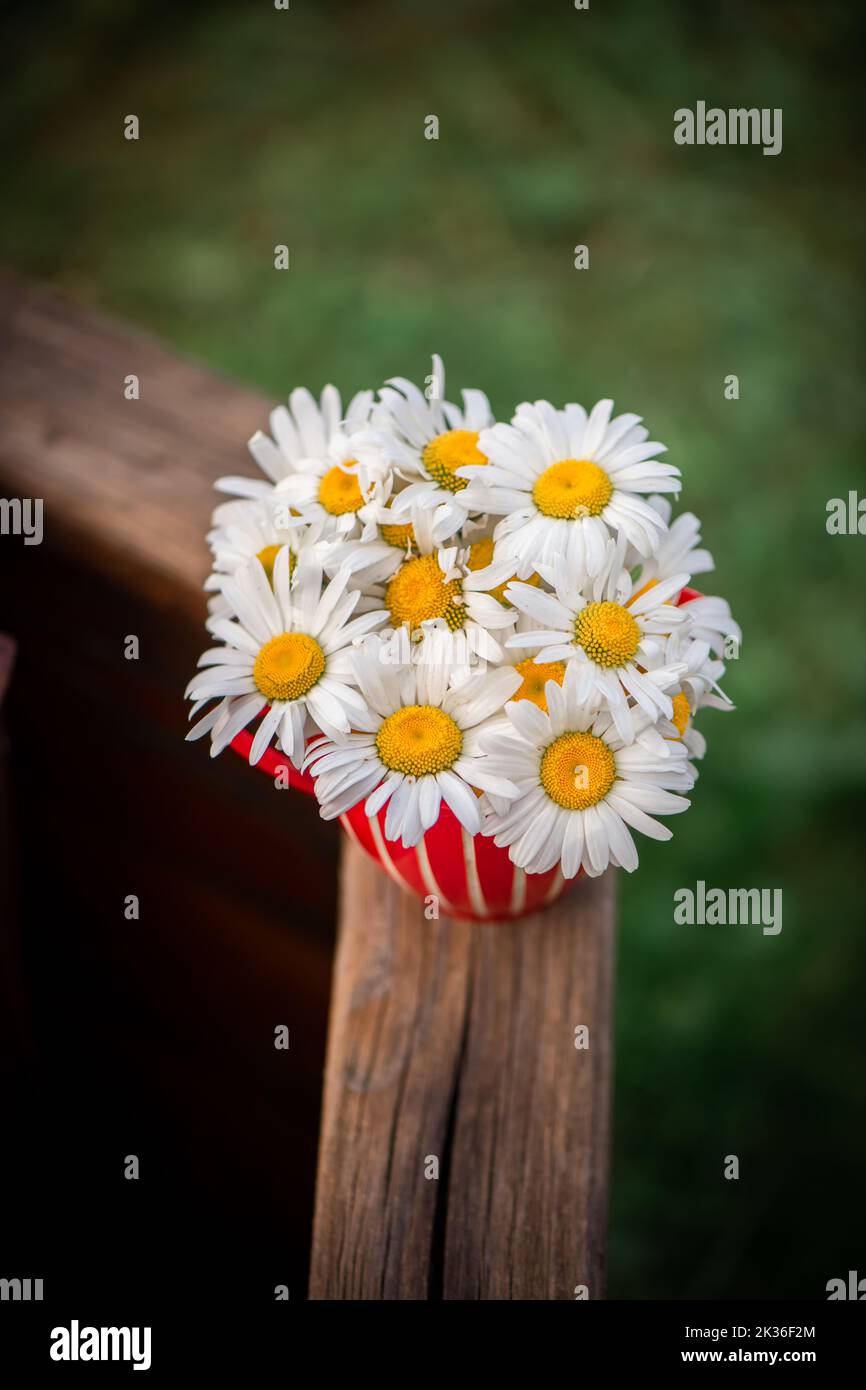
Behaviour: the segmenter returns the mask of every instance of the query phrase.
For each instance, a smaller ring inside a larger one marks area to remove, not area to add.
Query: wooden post
[[[574,1299],[583,1285],[591,1299],[603,1296],[603,1251],[609,1143],[614,896],[613,875],[582,883],[546,911],[519,922],[487,924],[425,919],[421,905],[395,885],[355,845],[344,844],[342,863],[340,923],[332,998],[309,1295],[315,1299]],[[588,1048],[576,1048],[575,1028],[588,1028]]]

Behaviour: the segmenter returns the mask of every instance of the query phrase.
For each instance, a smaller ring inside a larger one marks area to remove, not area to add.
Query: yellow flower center
[[[563,733],[549,745],[542,756],[540,775],[542,785],[550,798],[560,806],[571,811],[587,809],[602,800],[610,790],[616,777],[616,766],[613,752],[601,738],[586,732]]]
[[[272,544],[264,547],[256,554],[264,569],[268,579],[272,584],[275,559],[282,546],[278,544]],[[289,570],[290,578],[293,574],[296,564],[296,556],[290,549],[289,554]]]
[[[494,542],[492,537],[487,537],[471,544],[468,564],[468,568],[473,571],[485,568],[492,562],[494,554]],[[505,596],[505,589],[513,576],[488,591],[490,595],[508,606]],[[537,587],[540,582],[540,577],[534,572],[525,582]]]
[[[672,697],[673,713],[672,720],[681,738],[684,736],[691,712],[688,698],[682,691]]]
[[[443,488],[454,493],[461,491],[468,486],[470,480],[456,476],[456,469],[470,465],[486,465],[489,459],[477,448],[478,432],[462,429],[454,429],[438,435],[425,446],[422,452],[422,461],[429,476]]]
[[[258,689],[269,703],[294,700],[306,694],[325,671],[326,657],[318,642],[306,634],[285,632],[271,639],[262,646],[254,663],[253,678]]]
[[[473,571],[485,568],[492,562],[494,553],[494,542],[492,537],[485,537],[471,544],[468,564],[468,568]]]
[[[275,560],[280,548],[282,548],[276,544],[263,547],[257,554],[257,557],[264,569],[269,581],[273,581],[273,569]]]
[[[386,544],[404,551],[414,547],[415,538],[412,523],[407,524],[388,524],[380,525],[379,529],[381,537]]]
[[[441,709],[430,705],[414,705],[400,709],[385,719],[376,737],[376,745],[381,759],[388,768],[415,777],[441,772],[451,767],[460,755],[462,748],[462,733],[454,720]]]
[[[323,475],[320,483],[318,497],[319,502],[328,513],[335,516],[356,512],[363,505],[364,501],[356,474],[347,472],[341,465],[335,465]]]
[[[443,618],[450,630],[455,631],[463,626],[465,614],[461,598],[461,585],[459,579],[446,581],[435,555],[426,555],[411,559],[404,563],[390,581],[385,591],[385,603],[396,627],[407,623],[411,631],[428,619]]]
[[[523,677],[523,682],[511,699],[516,700],[529,700],[546,712],[547,706],[545,687],[548,681],[553,680],[561,686],[565,677],[566,667],[565,662],[537,663],[532,659],[528,658],[516,664],[515,669]]]
[[[575,640],[584,650],[589,658],[601,667],[609,668],[621,666],[634,657],[640,641],[641,633],[637,622],[624,606],[614,602],[607,601],[598,603],[590,603],[579,613],[575,621]]]
[[[533,487],[533,498],[540,512],[549,517],[568,519],[599,515],[610,500],[613,490],[609,476],[600,466],[586,459],[566,459],[549,466],[538,478]]]

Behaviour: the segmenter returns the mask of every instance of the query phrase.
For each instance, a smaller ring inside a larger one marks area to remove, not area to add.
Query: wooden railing
[[[330,1013],[309,1293],[316,1299],[565,1299],[602,1297],[610,1108],[614,895],[612,874],[581,885],[543,913],[518,923],[476,925],[444,919],[433,921],[354,846],[344,840],[340,863],[339,924]],[[216,476],[241,471],[244,441],[266,421],[268,402],[176,357],[142,335],[7,277],[0,282],[3,340],[0,362],[0,496],[44,499],[45,544],[96,584],[127,591],[152,610],[197,621],[204,617],[205,543]],[[285,818],[272,833],[307,835],[307,823]],[[139,400],[126,399],[123,382],[131,373],[139,378]],[[203,749],[186,750],[201,785]],[[187,666],[191,672],[198,649],[190,635]],[[316,825],[316,837],[339,832]]]
[[[342,860],[340,931],[332,999],[314,1233],[311,1297],[346,1299],[573,1299],[583,1285],[591,1297],[601,1297],[608,1152],[613,895],[611,876],[582,886],[545,912],[516,923],[486,924],[425,920],[419,904],[407,896],[354,846],[345,845]],[[589,1048],[576,1049],[575,1028],[587,1027]]]

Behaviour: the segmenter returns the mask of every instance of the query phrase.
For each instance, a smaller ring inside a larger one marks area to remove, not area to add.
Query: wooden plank
[[[593,1300],[602,1297],[609,1158],[615,898],[615,875],[611,871],[596,880],[583,880],[557,904],[521,922],[477,926],[463,1063],[458,1085],[453,1149],[449,1174],[443,1297],[450,1299],[573,1300],[582,1285]],[[576,1028],[587,1028],[586,1047],[576,1047]]]
[[[247,438],[267,420],[269,402],[169,353],[145,335],[5,273],[0,276],[0,481],[5,496],[43,497],[45,540],[62,545],[86,566],[116,585],[127,585],[149,602],[183,611],[201,623],[205,611],[200,589],[209,569],[204,538],[216,498],[212,484],[220,474],[256,471],[245,448]],[[123,381],[130,373],[139,377],[140,399],[126,400]]]
[[[335,965],[318,1170],[310,1291],[313,1299],[426,1299],[430,1294],[439,1184],[424,1178],[425,1156],[445,1154],[466,1009],[467,965],[473,938],[467,925],[424,921],[420,903],[405,894],[355,846],[345,842],[341,862],[341,921]]]
[[[424,918],[421,905],[388,880],[357,846],[344,845],[340,921],[331,1010],[310,1284],[313,1299],[573,1299],[580,1284],[593,1299],[603,1295],[603,1242],[608,1167],[614,898],[613,875],[583,884],[547,911],[516,923],[481,924]],[[575,1048],[575,1027],[589,1028],[589,1048]],[[424,1176],[437,1158],[439,1178]]]

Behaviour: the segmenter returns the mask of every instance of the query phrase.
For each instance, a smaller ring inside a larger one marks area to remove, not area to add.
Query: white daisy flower
[[[452,669],[455,679],[465,680],[476,662],[499,663],[504,654],[494,634],[512,629],[517,617],[515,610],[502,604],[492,591],[507,581],[512,569],[510,561],[483,564],[487,550],[473,554],[473,545],[441,547],[435,541],[438,512],[417,505],[409,513],[413,537],[412,554],[403,560],[383,589],[370,591],[378,595],[389,614],[391,631],[398,639],[391,645],[399,660],[404,659],[406,639],[422,643],[433,637],[426,658],[432,666],[444,663]]]
[[[706,740],[693,724],[694,715],[702,708],[710,707],[724,711],[734,710],[734,705],[718,684],[725,674],[724,662],[713,658],[708,642],[691,636],[691,625],[688,623],[686,632],[679,631],[671,634],[666,645],[665,664],[669,666],[681,661],[686,669],[675,685],[668,690],[672,703],[672,716],[670,721],[662,720],[659,725],[660,731],[666,739],[681,739],[685,744],[691,757],[702,759],[706,751]]]
[[[389,580],[405,561],[419,554],[412,520],[396,526],[393,509],[373,503],[364,508],[360,516],[374,519],[374,526],[366,525],[362,538],[333,545],[325,566],[348,563],[357,582],[363,587]],[[451,524],[453,519],[445,506],[438,507],[431,512],[416,506],[409,518],[420,512],[422,535],[431,539],[427,549],[457,548],[462,566],[470,572],[491,571],[484,576],[489,585],[486,591],[506,606],[505,588],[517,573],[513,561],[497,559],[491,528],[469,519],[455,535]],[[536,573],[526,582],[540,584],[540,577]],[[368,556],[374,557],[370,564],[365,563]],[[497,574],[504,576],[495,583]]]
[[[484,469],[461,468],[460,476],[471,480],[460,500],[469,508],[505,517],[496,528],[497,553],[515,559],[521,579],[561,555],[567,559],[570,572],[579,579],[597,574],[604,562],[606,543],[611,535],[623,535],[643,557],[654,553],[666,528],[661,516],[640,494],[679,491],[679,470],[654,458],[666,447],[650,440],[637,415],[625,414],[611,420],[612,400],[602,400],[589,413],[574,403],[559,411],[546,401],[520,404],[511,424],[498,424],[481,432],[477,446],[489,461]]]
[[[353,397],[343,418],[340,393],[331,385],[324,387],[319,404],[305,387],[291,391],[288,409],[281,405],[270,414],[272,438],[260,431],[251,438],[248,448],[268,480],[233,476],[217,480],[216,489],[239,496],[266,500],[282,511],[281,525],[289,526],[293,515],[322,526],[327,534],[343,536],[357,532],[357,513],[381,485],[389,466],[385,448],[387,437],[368,428],[374,393],[365,390]]]
[[[521,678],[521,683],[512,698],[516,701],[529,700],[543,711],[547,712],[546,693],[547,683],[552,680],[561,686],[564,680],[568,663],[564,660],[548,661],[541,653],[541,648],[533,641],[529,649],[522,647],[511,648],[507,643],[503,656],[503,663],[511,666]],[[517,617],[516,634],[524,635],[534,630],[534,622],[521,612]],[[503,722],[507,722],[503,713]]]
[[[486,796],[484,832],[499,846],[507,846],[512,863],[530,873],[543,873],[560,863],[564,878],[574,878],[582,866],[589,876],[600,875],[611,864],[633,872],[639,861],[629,826],[659,841],[670,838],[671,831],[652,817],[683,812],[691,803],[679,793],[690,791],[695,779],[683,743],[668,743],[663,754],[643,737],[653,729],[642,710],[636,716],[637,740],[625,747],[607,710],[579,697],[577,668],[571,665],[561,688],[554,680],[547,684],[547,714],[530,701],[509,702],[505,710],[512,727],[510,736],[484,739],[490,771],[515,783],[520,793],[506,808]]]
[[[692,636],[708,643],[711,650],[717,657],[738,655],[742,640],[742,630],[734,619],[728,602],[719,596],[702,596],[684,603],[681,610],[689,617]]]
[[[396,516],[390,500],[390,479],[383,487],[382,497],[362,506],[358,514],[362,529],[360,536],[335,542],[326,562],[327,567],[335,570],[345,563],[353,573],[353,581],[364,588],[385,583],[390,580],[404,562],[418,555],[412,516]],[[425,534],[429,533],[432,546],[438,548],[455,536],[454,520],[447,507],[439,507],[426,514]]]
[[[382,663],[379,642],[371,641],[355,652],[353,659],[357,682],[365,702],[364,712],[352,714],[353,732],[318,740],[311,748],[304,765],[312,771],[323,818],[333,820],[365,798],[365,813],[372,818],[387,804],[385,836],[412,848],[438,819],[443,799],[470,834],[478,833],[482,824],[476,789],[489,791],[508,799],[518,791],[508,778],[490,773],[480,747],[481,734],[512,693],[519,680],[510,668],[488,671],[459,686],[441,680],[440,674],[413,660],[398,666]]]
[[[324,732],[346,732],[365,704],[356,690],[349,649],[353,642],[387,620],[383,609],[352,618],[361,593],[346,591],[348,572],[341,572],[322,589],[322,561],[313,549],[301,553],[292,579],[287,546],[276,554],[271,584],[259,559],[253,559],[247,567],[221,579],[221,589],[236,617],[213,619],[212,631],[225,645],[206,651],[197,663],[204,669],[191,680],[186,692],[195,702],[190,718],[211,700],[217,702],[189,732],[188,740],[212,733],[211,755],[216,756],[265,709],[250,750],[249,763],[256,764],[274,737],[297,768],[302,764],[310,719]]]
[[[306,524],[298,518],[288,518],[290,525],[285,525],[285,508],[270,501],[243,499],[223,503],[215,509],[213,517],[214,525],[207,537],[213,556],[214,569],[203,587],[212,595],[208,602],[209,618],[231,616],[231,605],[221,592],[222,578],[246,567],[254,557],[260,561],[270,582],[276,555],[285,544],[289,549],[289,573],[293,574],[297,559],[302,550],[319,547],[326,565],[330,547],[323,540],[324,527],[319,524]]]
[[[468,548],[467,567],[474,572],[482,570],[489,571],[488,579],[494,572],[507,576],[498,583],[490,583],[487,591],[502,604],[510,606],[506,594],[507,585],[517,577],[517,568],[514,560],[497,549],[491,527],[469,522],[460,533],[459,543],[462,549]],[[541,576],[533,572],[525,582],[538,587],[541,583]]]
[[[225,502],[216,507],[213,514],[213,525],[206,538],[213,554],[214,571],[219,574],[229,574],[247,564],[253,557],[258,557],[267,573],[271,574],[276,554],[283,545],[291,545],[301,520],[289,517],[290,527],[278,524],[286,519],[281,507],[273,507],[269,501],[244,499]]]
[[[640,584],[645,584],[649,581],[667,577],[675,573],[686,572],[691,576],[712,571],[715,567],[712,554],[706,549],[701,547],[700,521],[694,514],[687,512],[681,513],[671,522],[672,507],[669,500],[660,496],[650,496],[647,502],[660,516],[668,529],[663,535],[655,554],[645,559],[631,547],[626,560],[629,569],[641,564]]]
[[[388,432],[394,441],[390,451],[394,464],[410,484],[394,499],[393,510],[398,518],[420,504],[423,509],[446,507],[452,534],[464,524],[471,509],[464,504],[463,495],[469,483],[458,471],[467,465],[480,467],[486,463],[486,457],[478,447],[479,433],[494,422],[487,396],[479,390],[469,389],[462,391],[463,409],[445,400],[445,373],[441,358],[434,354],[432,372],[428,384],[429,396],[405,378],[393,378],[379,391],[380,403],[372,415],[375,426]]]
[[[545,576],[553,585],[555,593],[546,593],[518,581],[507,586],[506,598],[540,626],[511,635],[506,644],[510,648],[537,647],[536,661],[566,661],[574,664],[578,695],[583,702],[593,695],[608,703],[620,737],[627,743],[634,737],[634,719],[629,697],[654,720],[663,715],[670,720],[673,712],[670,697],[663,692],[685,671],[681,662],[663,666],[664,644],[658,640],[686,621],[683,611],[667,602],[678,594],[690,576],[677,574],[635,595],[629,572],[622,567],[624,540],[607,543],[605,565],[589,587],[589,598],[567,578],[567,562],[560,556]]]

